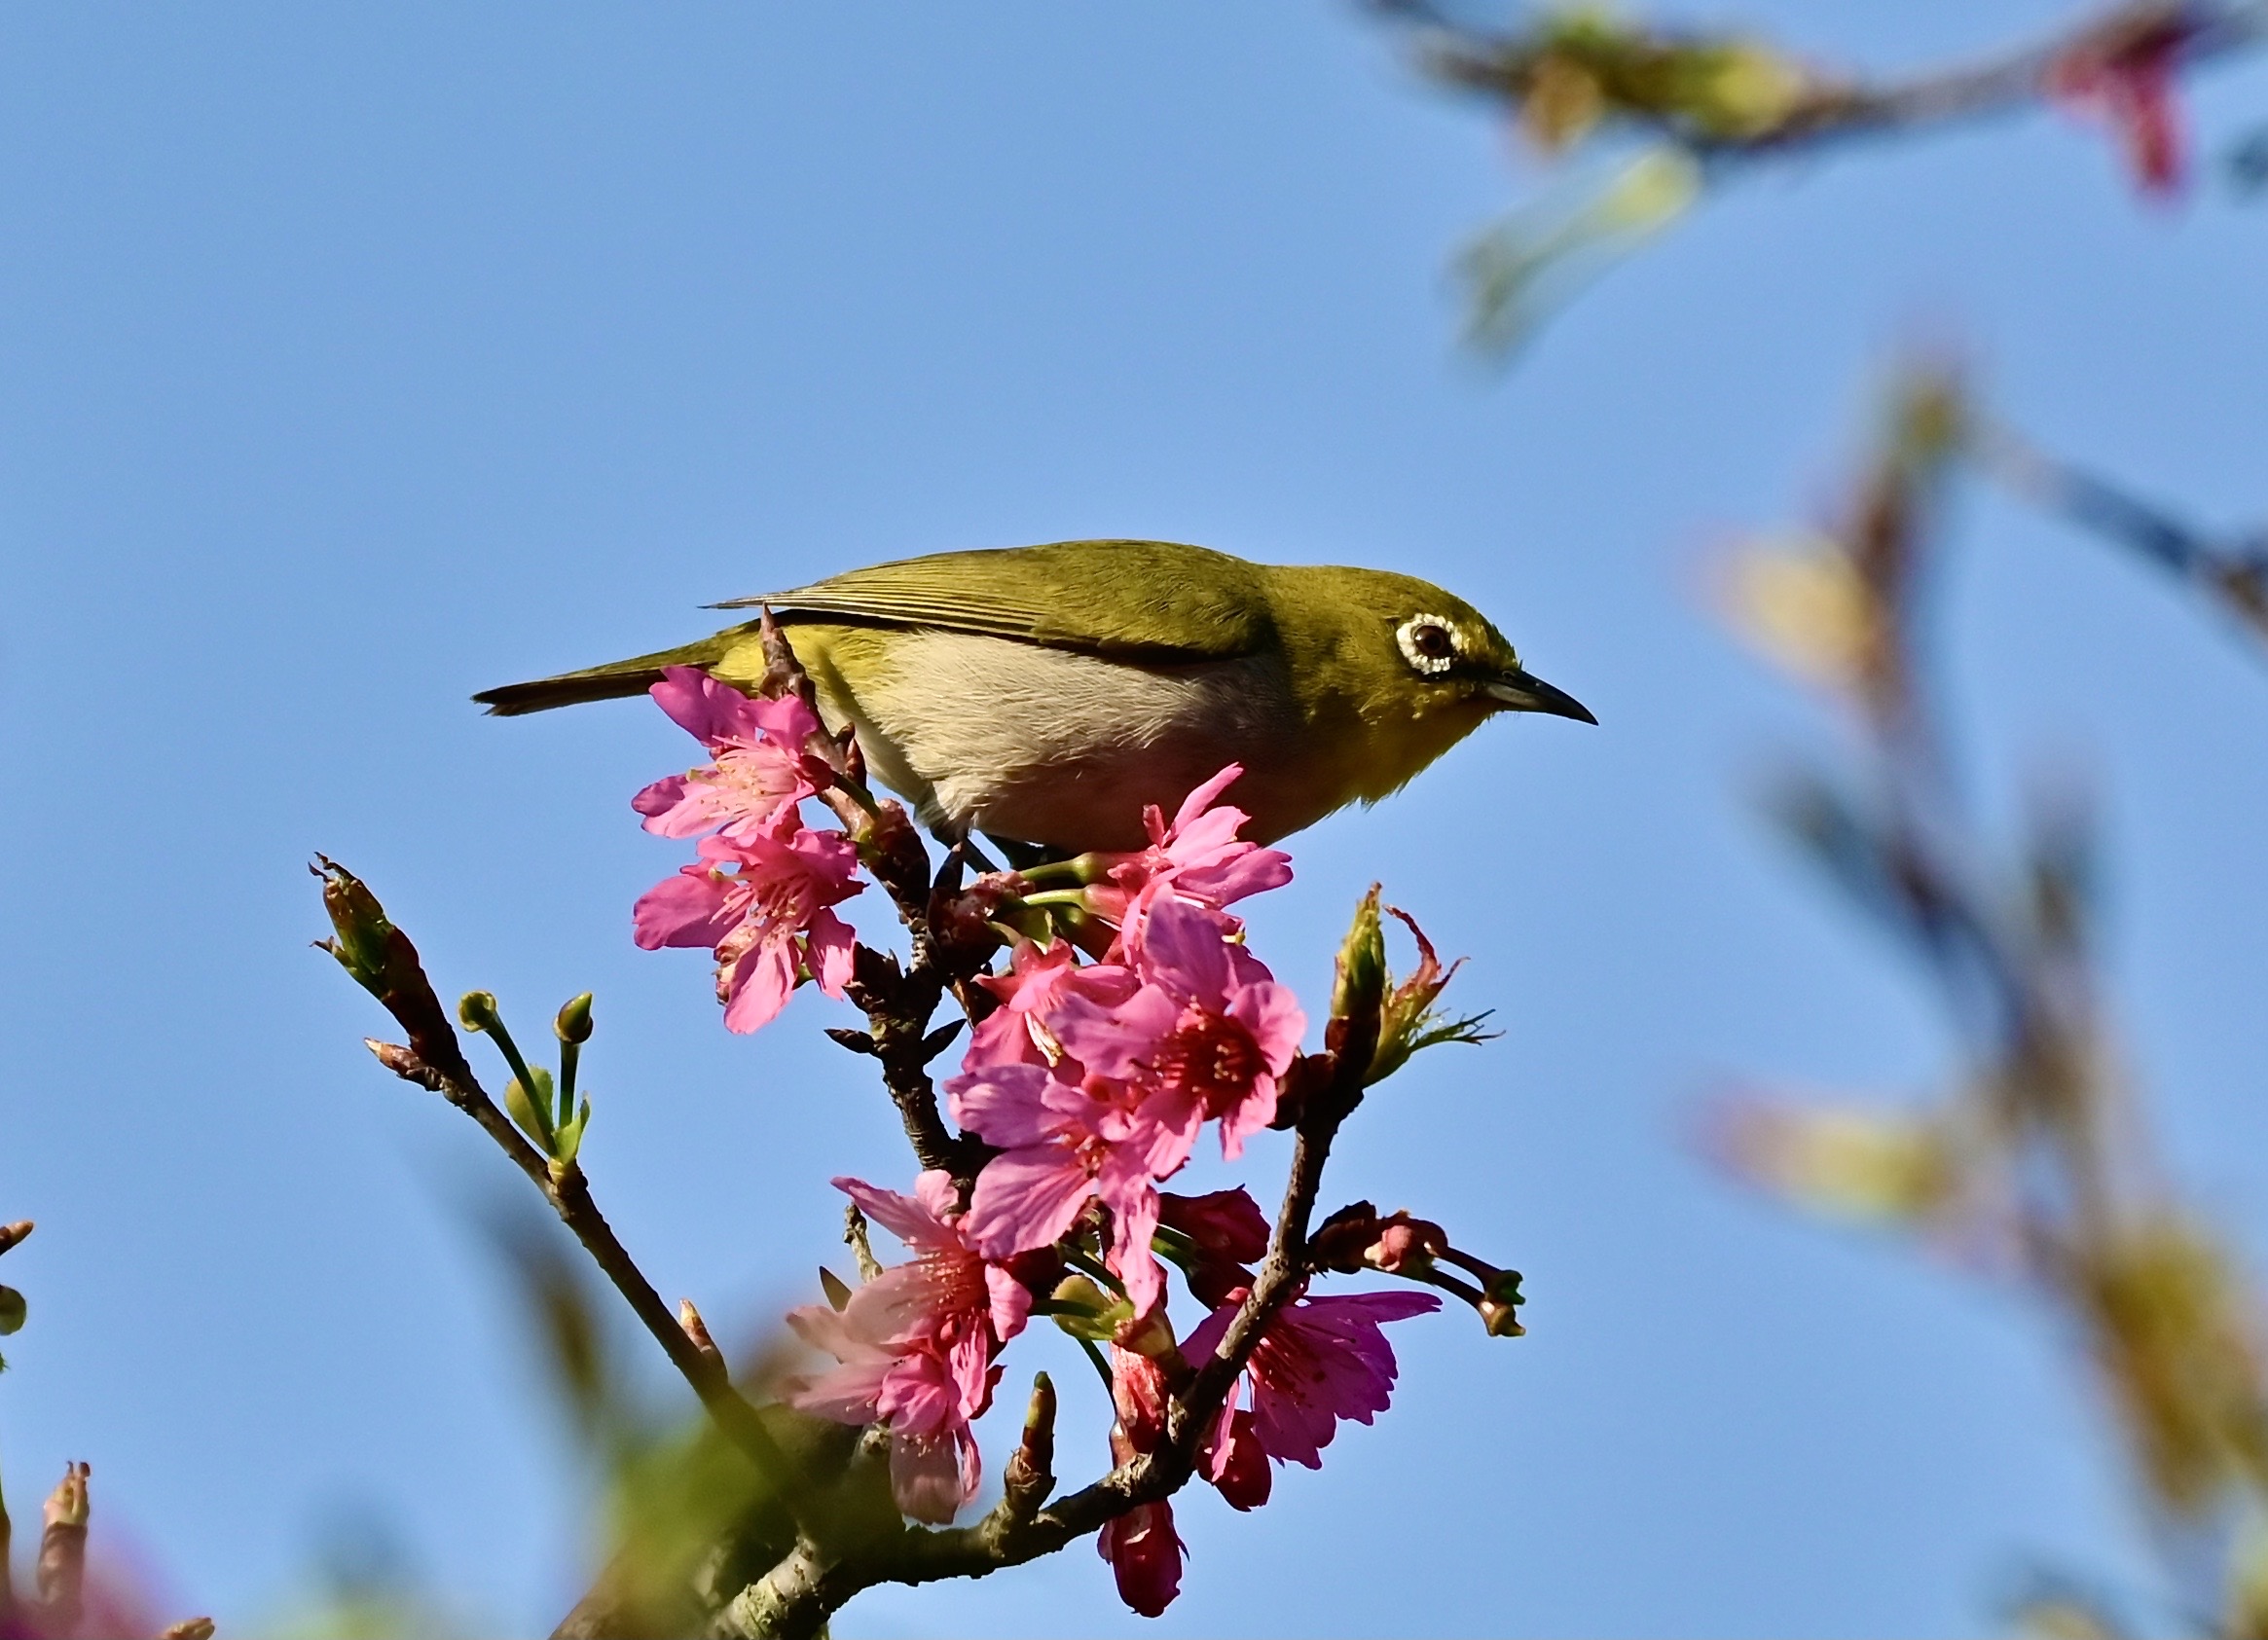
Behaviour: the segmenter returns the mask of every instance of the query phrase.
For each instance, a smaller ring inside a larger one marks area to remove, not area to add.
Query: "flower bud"
[[[63,1478],[43,1504],[43,1531],[36,1566],[36,1585],[53,1632],[75,1633],[81,1617],[88,1523],[91,1511],[88,1483],[91,1469],[86,1463],[68,1463]]]
[[[721,1361],[722,1357],[693,1300],[687,1297],[679,1299],[678,1318],[680,1327],[697,1350],[705,1356]]]
[[[1387,971],[1379,900],[1380,885],[1373,884],[1360,903],[1338,955],[1331,1010],[1334,1020],[1375,1020],[1386,989]]]
[[[1525,1330],[1518,1320],[1517,1309],[1524,1300],[1520,1291],[1520,1274],[1517,1271],[1500,1271],[1489,1283],[1485,1295],[1477,1307],[1490,1336],[1513,1337],[1524,1335]]]
[[[477,990],[465,993],[460,999],[457,1009],[458,1021],[467,1029],[476,1033],[484,1033],[496,1027],[500,1022],[497,1001],[493,993]]]
[[[87,1527],[91,1512],[89,1486],[91,1466],[82,1462],[67,1463],[64,1476],[43,1504],[43,1523],[48,1527]]]
[[[332,940],[320,942],[364,988],[382,998],[391,986],[392,942],[397,932],[375,896],[355,876],[319,855],[320,865],[313,869],[323,879],[322,899],[335,930]]]
[[[1028,1518],[1043,1504],[1055,1485],[1053,1467],[1057,1399],[1050,1377],[1043,1371],[1037,1373],[1019,1444],[1008,1460],[1002,1476],[1006,1502],[1019,1518]]]
[[[1188,1196],[1168,1191],[1159,1191],[1159,1222],[1188,1236],[1204,1253],[1238,1263],[1251,1263],[1265,1255],[1270,1235],[1268,1221],[1247,1191],[1238,1186],[1198,1196]]]
[[[555,1033],[562,1042],[580,1044],[587,1041],[593,1034],[592,994],[587,992],[570,1000],[560,1009],[555,1021]]]
[[[1232,1509],[1247,1512],[1266,1503],[1272,1489],[1272,1469],[1257,1432],[1253,1411],[1239,1406],[1223,1419],[1213,1446],[1205,1453],[1203,1473]]]
[[[1049,1296],[1049,1312],[1059,1329],[1073,1336],[1096,1342],[1110,1342],[1121,1326],[1133,1319],[1132,1306],[1124,1298],[1106,1294],[1096,1283],[1082,1275],[1075,1274],[1065,1277]]]
[[[27,1302],[22,1294],[12,1287],[0,1286],[0,1335],[10,1335],[20,1330],[27,1318]]]

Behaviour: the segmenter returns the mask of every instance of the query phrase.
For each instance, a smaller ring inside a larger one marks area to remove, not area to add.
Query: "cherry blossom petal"
[[[844,997],[853,974],[856,940],[854,929],[832,910],[821,909],[810,920],[805,943],[807,966],[813,980],[824,995],[836,999]]]
[[[950,1523],[962,1503],[975,1491],[976,1470],[973,1441],[965,1448],[955,1436],[938,1432],[921,1434],[894,1429],[891,1453],[891,1476],[894,1499],[904,1515],[927,1524],[942,1526]]]
[[[1011,1148],[988,1162],[977,1177],[965,1228],[973,1246],[987,1257],[998,1258],[1051,1245],[1067,1232],[1092,1191],[1092,1181],[1075,1149],[1063,1145],[1047,1144]]]
[[[1183,1001],[1220,1005],[1231,982],[1226,936],[1235,927],[1225,913],[1169,896],[1159,896],[1149,908],[1142,929],[1141,969],[1145,978]]]
[[[1047,1095],[1056,1082],[1053,1074],[1043,1065],[1006,1064],[984,1067],[947,1081],[948,1109],[955,1123],[1003,1148],[1043,1144],[1064,1128],[1063,1118],[1051,1108]]]
[[[735,961],[726,987],[724,1024],[736,1034],[750,1034],[776,1018],[784,1008],[795,985],[797,966],[789,940],[778,939],[764,942]]]
[[[1176,1533],[1170,1504],[1162,1501],[1139,1506],[1106,1523],[1097,1537],[1098,1553],[1112,1564],[1118,1592],[1127,1605],[1140,1615],[1153,1618],[1161,1615],[1179,1594],[1184,1548]]]
[[[914,1197],[878,1187],[853,1177],[839,1176],[829,1180],[833,1186],[847,1195],[868,1219],[883,1225],[910,1247],[958,1246],[958,1239],[930,1205],[929,1181],[941,1179],[950,1192],[951,1175],[933,1169],[919,1176]]]
[[[704,864],[687,865],[641,895],[634,909],[634,939],[641,949],[654,950],[668,946],[714,948],[738,922],[738,912],[732,910],[732,885]]]

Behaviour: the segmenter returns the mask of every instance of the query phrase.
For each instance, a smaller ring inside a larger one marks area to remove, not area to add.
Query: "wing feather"
[[[815,621],[928,629],[1015,639],[1052,648],[1156,664],[1234,658],[1256,653],[1274,638],[1263,573],[1257,565],[1205,548],[1170,542],[1104,539],[934,555],[853,570],[815,584],[764,597],[730,601],[714,607],[741,608],[768,604],[782,624]]]

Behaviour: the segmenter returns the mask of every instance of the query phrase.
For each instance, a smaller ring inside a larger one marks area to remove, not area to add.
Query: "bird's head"
[[[1372,801],[1397,788],[1488,717],[1506,711],[1542,712],[1594,724],[1597,719],[1574,697],[1529,673],[1500,630],[1469,602],[1429,582],[1396,572],[1347,567],[1275,568],[1270,602],[1311,722],[1335,744],[1314,747],[1364,799]]]
[[[1527,672],[1515,648],[1498,628],[1469,602],[1422,579],[1389,571],[1336,567],[1295,570],[1277,602],[1287,625],[1307,628],[1307,664],[1338,690],[1364,700],[1367,715],[1427,717],[1449,715],[1473,721],[1499,711],[1540,712],[1595,724],[1594,715],[1571,695]]]

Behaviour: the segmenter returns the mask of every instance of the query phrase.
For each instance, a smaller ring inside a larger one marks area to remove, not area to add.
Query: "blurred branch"
[[[2268,528],[2231,538],[2217,538],[2084,470],[2054,459],[2003,425],[1984,424],[1977,429],[1970,449],[1981,470],[2020,497],[2080,528],[2127,548],[2182,580],[2235,616],[2255,638],[2268,643]]]
[[[1918,1115],[1750,1100],[1715,1127],[1714,1150],[1749,1178],[1805,1205],[1866,1216],[2004,1250],[2033,1288],[2076,1330],[2123,1425],[2149,1513],[2167,1536],[2216,1546],[2222,1633],[2268,1633],[2268,1585],[2228,1549],[2230,1522],[2268,1528],[2268,1349],[2233,1258],[2158,1174],[2102,1009],[2093,950],[2094,845],[2086,807],[2068,798],[2037,804],[2018,858],[2003,865],[1959,798],[1934,712],[1919,710],[1930,673],[1925,596],[1938,544],[1933,509],[1914,503],[1918,484],[1964,454],[2047,504],[2229,596],[2239,559],[2103,486],[2040,458],[2007,434],[1982,431],[1959,382],[1942,367],[1920,366],[1900,379],[1883,438],[1841,520],[1797,548],[1750,548],[1733,579],[1732,614],[1760,647],[1849,705],[1858,778],[1845,780],[1807,766],[1790,778],[1777,819],[1864,913],[1901,937],[1942,998],[1964,1062],[1942,1102]]]
[[[1518,31],[1492,32],[1458,21],[1433,0],[1372,0],[1379,12],[1418,30],[1418,55],[1425,70],[1445,82],[1496,96],[1521,109],[1530,130],[1554,147],[1604,121],[1626,124],[1712,161],[1768,157],[1863,138],[1895,135],[2024,111],[2065,91],[2074,65],[2150,63],[2166,69],[2183,68],[2233,53],[2268,33],[2268,7],[2255,0],[2135,0],[2097,14],[2048,40],[1904,78],[1871,78],[1815,68],[1740,34],[1628,23],[1588,8],[1552,8]]]
[[[1647,22],[1598,6],[1569,3],[1522,8],[1519,23],[1497,29],[1461,19],[1444,0],[1372,0],[1377,13],[1411,29],[1420,68],[1438,82],[1504,104],[1531,147],[1553,161],[1599,150],[1616,157],[1611,169],[1589,165],[1482,234],[1458,260],[1472,299],[1467,338],[1483,351],[1504,355],[1572,290],[1675,220],[1716,183],[1763,160],[1818,154],[1860,140],[1912,135],[2056,104],[2097,120],[2116,142],[2140,191],[2164,199],[2181,189],[2188,162],[2177,86],[2182,72],[2249,47],[2268,33],[2268,0],[2132,0],[2090,15],[2049,39],[1923,73],[1892,78],[1826,68],[1742,30]],[[2228,175],[2241,190],[2268,174],[2268,150],[2257,138],[2231,157]]]

